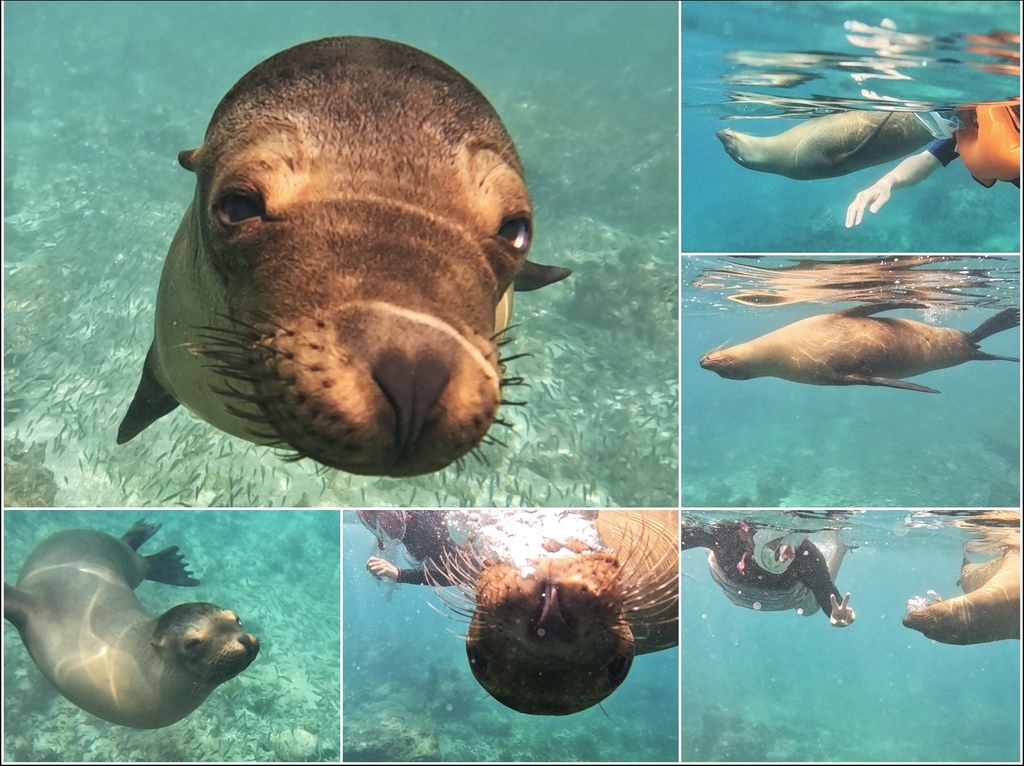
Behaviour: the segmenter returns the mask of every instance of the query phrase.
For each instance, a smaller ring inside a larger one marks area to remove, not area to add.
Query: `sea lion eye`
[[[193,639],[186,642],[184,647],[186,652],[192,653],[196,650],[202,645],[203,641],[200,639]]]
[[[220,221],[227,225],[235,225],[244,221],[265,216],[265,209],[262,199],[256,194],[234,190],[229,190],[222,195],[215,206],[215,211]]]
[[[475,648],[471,647],[467,647],[467,654],[473,674],[480,674],[485,672],[487,667],[487,661],[485,656]]]
[[[528,249],[531,241],[531,224],[528,218],[521,216],[509,218],[503,221],[498,231],[497,236],[506,241],[518,252],[523,253]]]
[[[626,677],[631,667],[632,659],[618,654],[607,666],[609,681],[616,686],[622,682]]]

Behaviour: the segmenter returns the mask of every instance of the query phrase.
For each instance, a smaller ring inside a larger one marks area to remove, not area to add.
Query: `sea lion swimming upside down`
[[[743,344],[707,353],[699,364],[725,378],[741,380],[767,376],[816,385],[861,385],[884,386],[923,392],[940,393],[935,389],[900,379],[974,360],[1001,360],[1019,362],[1017,358],[994,355],[981,351],[977,344],[988,336],[1020,325],[1020,309],[1011,308],[1001,311],[970,332],[932,326],[900,318],[871,318],[873,314],[889,310],[925,307],[910,303],[866,304],[842,311],[806,318]]]
[[[670,648],[677,644],[678,609],[678,513],[666,511],[571,511],[493,512],[507,516],[518,514],[528,522],[544,519],[538,535],[493,519],[474,528],[473,556],[446,563],[466,600],[452,606],[471,615],[466,641],[467,654],[474,677],[497,701],[520,712],[541,715],[566,715],[588,708],[610,695],[625,680],[635,656]],[[576,531],[565,531],[573,523]]]
[[[1021,559],[1019,546],[1006,548],[1001,557],[984,563],[973,564],[964,556],[960,579],[965,595],[945,600],[912,599],[908,604],[909,613],[903,619],[904,626],[917,630],[929,638],[947,644],[966,645],[1020,638],[1021,623],[1020,605]]]
[[[410,476],[440,470],[477,447],[495,422],[504,387],[518,380],[505,375],[497,341],[507,326],[512,289],[531,290],[568,276],[569,271],[526,262],[532,235],[532,207],[515,147],[494,109],[470,82],[440,60],[400,43],[363,37],[336,37],[305,43],[276,54],[251,70],[225,95],[213,115],[200,148],[179,153],[179,164],[196,174],[196,193],[171,244],[157,294],[155,331],[137,391],[116,436],[121,445],[181,404],[220,430],[258,444],[280,447],[340,470],[369,475]]]

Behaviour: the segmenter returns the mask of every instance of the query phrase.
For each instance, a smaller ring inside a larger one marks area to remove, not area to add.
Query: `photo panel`
[[[51,507],[674,506],[678,499],[678,6],[675,2],[571,3],[313,3],[253,5],[242,15],[234,4],[5,5],[5,505]],[[166,30],[189,30],[187,44],[173,44]],[[329,85],[307,86],[330,69]]]
[[[467,762],[677,762],[679,756],[678,511],[503,509],[345,511],[343,527],[343,760],[354,762],[462,761]]]
[[[682,726],[682,762],[1016,762],[1020,752],[1020,510],[867,510],[727,510],[683,511],[681,568]],[[924,726],[942,736],[907,737]]]
[[[4,762],[88,761],[105,762],[338,762],[340,758],[340,513],[335,510],[188,510],[5,510],[3,515],[4,595]]]

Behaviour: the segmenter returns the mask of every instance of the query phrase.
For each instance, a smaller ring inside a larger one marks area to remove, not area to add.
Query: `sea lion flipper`
[[[882,377],[856,374],[847,374],[836,377],[840,385],[868,385],[890,387],[914,391],[937,394],[942,392],[935,389],[902,380]]]
[[[969,342],[976,343],[994,334],[1020,325],[1020,308],[1009,308],[1001,311],[986,320],[977,328],[968,334]],[[994,357],[998,359],[1007,359],[1007,357]]]
[[[31,613],[31,603],[27,594],[23,591],[4,583],[4,618],[17,628],[21,632],[27,624]]]
[[[188,565],[184,562],[177,546],[171,546],[157,553],[144,557],[147,563],[147,570],[145,579],[166,584],[182,586],[196,586],[201,583],[192,577],[192,573],[186,569]]]
[[[139,386],[125,416],[118,429],[116,443],[120,445],[132,439],[152,423],[177,408],[180,404],[161,384],[153,371],[155,365],[154,358],[154,349],[152,345],[146,357]]]
[[[893,112],[887,112],[878,125],[874,127],[856,147],[848,152],[839,154],[834,158],[836,163],[848,162],[870,147],[887,123]]]
[[[520,292],[536,290],[564,279],[571,275],[572,271],[568,268],[545,265],[530,261],[526,261],[514,281],[514,290]]]
[[[135,551],[149,539],[161,528],[162,524],[148,524],[144,519],[140,519],[120,538]]]

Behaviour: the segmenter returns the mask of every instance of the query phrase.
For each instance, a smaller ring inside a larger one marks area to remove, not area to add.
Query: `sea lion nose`
[[[549,580],[543,591],[543,606],[540,614],[533,624],[533,635],[541,640],[556,639],[563,641],[569,641],[574,638],[575,632],[569,621],[569,615],[562,612],[557,583]]]
[[[447,385],[452,374],[449,366],[430,353],[411,358],[399,353],[385,353],[373,366],[373,379],[393,409],[395,416],[395,443],[398,455],[407,456],[413,452],[428,416]]]
[[[244,633],[239,636],[238,640],[244,647],[250,659],[255,658],[259,651],[259,639],[253,634]]]

